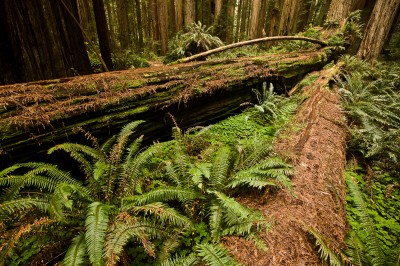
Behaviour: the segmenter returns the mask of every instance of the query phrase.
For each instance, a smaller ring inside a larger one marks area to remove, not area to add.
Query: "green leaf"
[[[94,202],[88,206],[86,218],[85,223],[85,238],[90,261],[94,266],[101,266],[105,264],[102,258],[103,250],[103,246],[105,239],[106,232],[108,227],[109,216],[109,212],[110,206],[103,204],[99,202]]]

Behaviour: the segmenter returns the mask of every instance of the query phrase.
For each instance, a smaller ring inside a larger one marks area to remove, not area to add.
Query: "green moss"
[[[270,139],[276,131],[275,125],[269,125],[264,122],[258,117],[258,113],[254,110],[250,110],[238,115],[230,117],[212,126],[212,128],[203,136],[207,139],[212,143],[219,142],[224,143],[230,145],[236,145],[239,140],[258,138]]]

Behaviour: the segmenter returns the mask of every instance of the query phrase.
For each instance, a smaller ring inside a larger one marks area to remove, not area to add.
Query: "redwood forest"
[[[400,266],[400,0],[0,0],[0,266],[49,265],[85,265],[214,266],[315,265]]]

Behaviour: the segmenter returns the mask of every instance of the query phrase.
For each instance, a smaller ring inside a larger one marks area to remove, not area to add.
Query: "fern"
[[[230,161],[230,149],[227,147],[222,147],[216,152],[215,157],[213,161],[211,169],[210,184],[210,189],[220,191],[224,189],[225,188],[226,180],[228,177],[228,173]]]
[[[342,259],[343,255],[341,256],[339,255],[333,250],[330,247],[326,242],[327,242],[322,235],[312,228],[308,228],[308,232],[315,238],[316,244],[319,248],[318,251],[320,254],[322,259],[330,263],[329,264],[329,265],[334,266],[344,266],[345,264]]]
[[[218,243],[222,234],[223,224],[223,209],[221,205],[216,202],[212,202],[212,203],[209,208],[209,221],[211,237],[213,241],[213,242]]]
[[[187,217],[182,215],[173,208],[171,208],[160,202],[153,203],[141,206],[125,206],[120,210],[124,211],[128,211],[135,214],[142,213],[146,215],[146,216],[150,215],[154,215],[155,219],[160,220],[161,224],[168,223],[174,226],[180,227],[183,231],[185,227],[191,226],[192,222]]]
[[[109,217],[109,210],[110,206],[105,205],[99,202],[94,202],[88,206],[86,219],[85,222],[85,239],[88,253],[89,257],[91,263],[96,266],[100,266],[104,264],[102,259],[103,245],[104,244]]]
[[[51,154],[58,150],[62,150],[70,154],[70,156],[80,164],[82,169],[88,178],[90,178],[93,174],[93,169],[92,162],[100,159],[99,152],[95,149],[85,145],[74,143],[64,143],[62,144],[56,145],[56,146],[48,150],[48,154]]]
[[[377,236],[374,224],[368,213],[367,205],[363,198],[361,193],[351,175],[346,175],[346,181],[350,194],[351,194],[357,210],[361,225],[364,229],[368,236],[368,240],[365,244],[365,251],[372,259],[372,264],[378,266],[382,265],[386,265],[385,262],[385,258],[381,248],[381,244]]]
[[[194,266],[198,265],[199,261],[198,257],[193,253],[190,254],[186,256],[175,256],[174,258],[168,259],[160,263],[159,266]]]
[[[62,262],[62,265],[69,266],[74,266],[85,265],[87,264],[87,260],[86,247],[85,238],[84,234],[79,234],[72,240],[72,244],[70,245],[64,258]]]
[[[133,202],[138,205],[142,205],[155,202],[166,201],[172,201],[176,200],[180,202],[185,204],[196,199],[201,199],[202,195],[195,191],[177,187],[161,187],[152,190],[144,194],[130,197],[126,197],[123,204],[129,203],[129,201]]]
[[[17,211],[26,211],[33,208],[36,208],[43,212],[47,212],[49,209],[49,203],[48,199],[36,197],[37,198],[31,197],[27,197],[29,198],[18,198],[13,200],[5,201],[0,203],[0,221],[4,220],[10,217],[10,215]]]
[[[241,265],[237,262],[229,255],[227,250],[218,245],[208,244],[199,244],[196,246],[196,250],[198,254],[206,264],[206,265],[215,266],[224,266],[228,265],[232,266],[239,265]]]
[[[139,220],[131,217],[127,217],[124,221],[117,221],[112,227],[110,232],[107,236],[107,240],[105,244],[104,252],[104,256],[107,262],[107,265],[115,265],[119,261],[120,255],[124,247],[128,242],[131,239],[141,242],[145,250],[149,255],[154,256],[154,246],[149,240],[152,238],[160,238],[161,230],[159,227],[154,224],[143,219]]]

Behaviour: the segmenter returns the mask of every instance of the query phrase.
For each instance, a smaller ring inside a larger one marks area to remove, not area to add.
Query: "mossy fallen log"
[[[208,123],[238,109],[241,103],[251,100],[254,96],[251,89],[266,81],[290,86],[310,71],[320,68],[331,60],[332,50],[328,47],[317,51],[285,54],[271,54],[255,57],[213,61],[196,62],[171,66],[165,66],[105,73],[85,76],[2,86],[0,88],[0,156],[1,166],[17,161],[28,160],[39,151],[43,151],[55,144],[68,140],[73,141],[76,136],[75,129],[81,127],[100,138],[107,138],[127,122],[138,119],[148,121],[142,125],[139,133],[149,138],[154,139],[170,136],[170,128],[172,124],[169,114],[173,115],[182,128]]]

